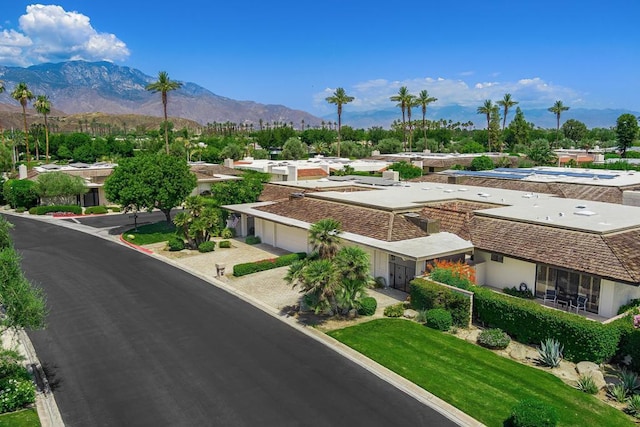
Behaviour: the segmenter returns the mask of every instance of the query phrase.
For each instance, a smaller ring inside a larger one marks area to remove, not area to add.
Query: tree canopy
[[[38,175],[37,180],[37,192],[41,199],[47,200],[53,204],[71,204],[75,203],[75,196],[82,195],[88,191],[83,178],[78,176],[70,175],[63,172],[55,171]]]
[[[112,202],[117,203],[125,207],[130,207],[138,211],[158,209],[165,214],[167,222],[171,222],[170,212],[175,207],[180,205],[196,186],[197,182],[195,175],[191,172],[186,160],[164,154],[147,154],[130,158],[122,159],[106,181],[104,187],[107,198]]]
[[[632,145],[638,134],[638,122],[636,118],[633,114],[622,114],[617,120],[616,132],[618,143],[618,148],[623,158],[626,157],[627,149]]]

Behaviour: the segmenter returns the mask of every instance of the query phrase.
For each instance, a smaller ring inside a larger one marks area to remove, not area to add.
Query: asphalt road
[[[16,226],[12,232],[16,249],[23,255],[23,267],[28,278],[46,291],[49,311],[46,330],[29,333],[39,358],[49,375],[64,422],[68,426],[358,426],[450,426],[454,423],[308,336],[226,292],[181,270],[113,242],[47,223],[16,217],[7,217]]]

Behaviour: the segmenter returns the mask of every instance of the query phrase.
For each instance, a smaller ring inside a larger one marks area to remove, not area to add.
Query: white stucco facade
[[[526,283],[527,286],[533,293],[536,279],[536,264],[501,255],[501,261],[492,260],[491,253],[476,249],[474,253],[474,259],[483,264],[483,280],[482,284],[477,276],[479,284],[503,289],[514,287],[518,288],[521,283]]]

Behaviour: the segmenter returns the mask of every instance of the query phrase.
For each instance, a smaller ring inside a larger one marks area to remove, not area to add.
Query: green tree
[[[406,132],[405,116],[405,112],[407,109],[407,104],[409,101],[411,96],[406,86],[402,86],[399,90],[397,95],[390,96],[390,100],[393,102],[397,102],[396,106],[401,108],[402,116],[402,121],[403,143],[403,151],[406,150],[407,137]]]
[[[422,169],[406,161],[402,161],[391,164],[388,169],[399,172],[400,179],[404,180],[408,180],[422,176]]]
[[[369,254],[359,247],[353,246],[342,247],[337,253],[334,260],[334,264],[341,281],[335,293],[337,308],[344,314],[354,308],[359,308],[359,303],[362,298],[367,296],[367,290],[374,281],[370,274],[370,259]]]
[[[335,91],[333,95],[328,97],[325,99],[328,103],[333,104],[337,106],[338,125],[337,144],[337,156],[340,157],[341,125],[341,117],[342,113],[343,105],[347,104],[353,101],[355,98],[351,96],[348,96],[343,88],[339,87]]]
[[[34,181],[23,179],[24,180],[14,179],[10,179],[3,184],[3,196],[12,209],[21,208],[29,209],[36,206],[38,202],[38,196],[36,187],[37,185]]]
[[[518,104],[519,102],[513,100],[511,95],[510,93],[506,93],[503,98],[503,99],[496,102],[497,105],[503,107],[503,117],[502,130],[504,131],[506,125],[506,121],[509,109],[514,106]]]
[[[281,157],[284,159],[299,160],[308,157],[308,147],[297,137],[292,137],[287,140],[284,145],[282,150]]]
[[[112,202],[137,211],[158,209],[165,214],[167,223],[171,222],[170,212],[173,208],[180,205],[196,186],[197,182],[195,175],[191,172],[187,163],[184,159],[162,154],[147,154],[130,158],[122,159],[106,181],[104,187],[107,198]]]
[[[167,154],[169,154],[168,122],[167,109],[168,98],[167,93],[170,91],[176,90],[182,87],[182,83],[170,80],[167,71],[160,71],[158,74],[158,80],[147,85],[145,89],[149,91],[161,93],[162,98],[164,121],[165,149]]]
[[[379,141],[379,143],[374,148],[382,154],[388,154],[397,153],[402,150],[402,142],[395,138],[386,138]]]
[[[44,118],[45,132],[46,150],[45,159],[48,164],[49,160],[49,136],[48,115],[51,110],[51,103],[47,95],[38,95],[34,104],[34,106],[37,112],[43,115]]]
[[[225,181],[216,183],[211,187],[212,197],[216,206],[231,205],[235,204],[250,203],[256,202],[262,191],[264,183],[268,182],[271,174],[253,171],[246,171],[242,176],[242,180]]]
[[[426,142],[427,139],[427,135],[426,116],[427,106],[432,103],[437,101],[438,99],[429,95],[427,90],[422,90],[419,94],[416,100],[418,105],[421,106],[422,112],[422,123],[423,135]]]
[[[530,132],[533,128],[533,125],[527,122],[526,121],[523,113],[519,106],[518,108],[517,106],[514,118],[508,127],[509,133],[507,141],[511,147],[519,146],[527,146],[529,142],[529,138]]]
[[[224,159],[229,158],[235,160],[239,160],[243,158],[246,149],[236,142],[232,142],[227,144],[222,150],[220,154]]]
[[[491,143],[492,143],[490,130],[491,126],[491,115],[495,107],[491,100],[485,100],[483,105],[477,108],[477,114],[481,114],[485,115],[487,121],[488,141],[488,151],[491,152]]]
[[[500,130],[500,119],[499,110],[498,106],[494,106],[491,112],[490,119],[489,127],[488,129],[489,139],[499,146],[499,150],[502,154],[504,144],[501,140],[502,136]]]
[[[557,121],[556,138],[555,143],[557,147],[559,139],[560,120],[562,112],[567,111],[571,108],[569,107],[564,105],[562,101],[561,100],[557,100],[552,107],[548,108],[548,111],[554,113]]]
[[[58,171],[45,173],[38,175],[36,181],[37,185],[36,190],[43,203],[41,204],[75,204],[77,196],[84,194],[89,191],[83,178],[79,176],[70,175],[66,173]]]
[[[339,236],[341,232],[341,223],[331,218],[325,218],[311,225],[309,232],[309,241],[312,246],[313,250],[318,252],[319,257],[322,259],[332,259],[336,253],[341,240]]]
[[[632,146],[634,141],[638,135],[638,122],[636,117],[632,114],[623,114],[617,118],[616,126],[617,146],[622,157],[625,158],[627,153],[627,149]]]
[[[192,249],[197,249],[202,243],[210,240],[211,236],[218,234],[222,228],[222,218],[219,209],[205,205],[203,196],[188,196],[185,201],[185,210],[177,214],[174,219],[174,223],[183,237],[187,240],[187,246]]]
[[[586,136],[588,131],[587,126],[583,123],[577,120],[573,119],[569,119],[561,126],[562,130],[565,137],[571,140],[575,143],[582,141]]]
[[[34,95],[28,88],[27,84],[21,81],[14,89],[11,95],[14,100],[18,101],[21,105],[23,114],[24,130],[26,154],[27,167],[30,167],[30,160],[31,160],[29,147],[28,134],[28,128],[26,114],[26,109],[28,102],[34,99]]]
[[[495,168],[494,164],[490,157],[485,155],[474,157],[471,163],[470,168],[471,170],[476,171],[491,170]]]
[[[554,163],[557,157],[551,148],[548,139],[535,139],[531,144],[526,154],[535,164],[540,165],[550,165]]]

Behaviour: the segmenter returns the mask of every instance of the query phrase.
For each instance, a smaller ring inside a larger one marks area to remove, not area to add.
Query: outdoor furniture
[[[570,301],[570,307],[571,309],[575,308],[576,310],[576,314],[578,313],[579,309],[584,309],[582,310],[586,312],[586,305],[588,300],[587,296],[583,295],[578,295],[578,296],[575,302],[574,301]]]
[[[553,305],[556,306],[558,301],[557,297],[557,293],[555,289],[547,289],[543,298],[543,303],[544,305],[547,301],[551,301],[555,304]]]

